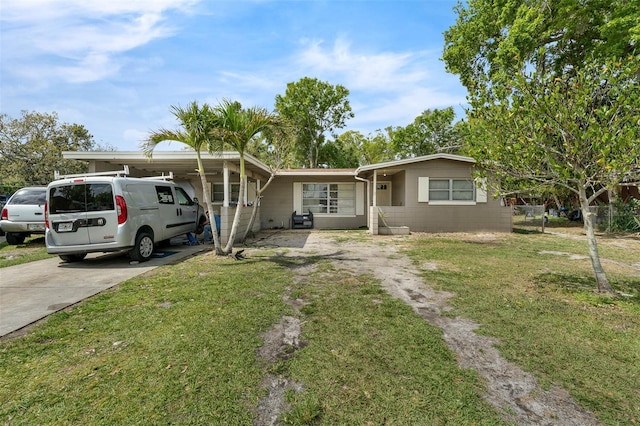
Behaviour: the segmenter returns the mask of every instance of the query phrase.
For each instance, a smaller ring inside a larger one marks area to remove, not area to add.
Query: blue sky
[[[342,131],[357,130],[366,135],[389,126],[405,126],[424,110],[454,106],[460,119],[465,102],[466,91],[456,76],[447,74],[442,60],[443,31],[455,23],[454,0],[26,0],[0,0],[0,112],[18,119],[22,110],[50,113],[58,112],[60,122],[83,124],[98,143],[112,146],[119,150],[138,150],[140,142],[151,129],[178,127],[170,111],[171,104],[185,106],[193,100],[214,105],[225,99],[240,101],[245,107],[258,106],[273,110],[275,96],[285,93],[287,83],[309,77],[344,86],[350,91],[349,100],[355,116]],[[180,145],[173,144],[165,149],[180,149]]]

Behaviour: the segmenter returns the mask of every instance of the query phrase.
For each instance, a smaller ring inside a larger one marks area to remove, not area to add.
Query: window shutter
[[[484,178],[478,178],[476,181],[476,202],[479,203],[485,203],[487,202],[487,198],[486,179]]]
[[[356,189],[355,193],[356,199],[356,215],[365,215],[365,197],[364,182],[356,182]]]
[[[429,200],[429,177],[418,177],[418,202],[428,202]]]
[[[302,212],[302,194],[303,196],[302,183],[300,182],[294,182],[293,185],[293,210],[298,214],[302,214],[306,212]]]

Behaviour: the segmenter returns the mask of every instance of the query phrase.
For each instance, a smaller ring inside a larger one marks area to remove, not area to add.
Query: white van
[[[203,210],[183,189],[170,180],[173,176],[153,178],[137,178],[127,177],[129,172],[126,166],[123,171],[94,173],[78,175],[57,176],[47,187],[45,214],[46,231],[45,236],[47,253],[58,254],[61,259],[67,262],[82,261],[88,252],[109,252],[127,250],[132,260],[145,261],[149,259],[157,245],[174,237],[191,233],[200,233],[206,220]]]

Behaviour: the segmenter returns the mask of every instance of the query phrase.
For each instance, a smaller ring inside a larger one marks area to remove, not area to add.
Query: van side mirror
[[[199,204],[199,201],[197,197],[195,197],[194,196],[193,201],[195,204]]]

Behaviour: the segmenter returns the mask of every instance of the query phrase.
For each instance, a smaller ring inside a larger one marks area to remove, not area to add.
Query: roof
[[[63,151],[63,158],[85,161],[98,161],[113,165],[114,170],[119,169],[124,165],[156,175],[161,172],[173,172],[175,176],[186,175],[196,175],[197,164],[195,151],[189,150],[182,151],[154,151],[150,158],[140,151]],[[275,172],[277,176],[346,176],[357,177],[360,173],[378,170],[388,174],[392,174],[408,164],[441,159],[464,162],[472,164],[476,163],[475,159],[464,156],[442,153],[429,155],[362,166],[356,169],[334,169],[318,168],[282,169]],[[236,171],[239,160],[239,154],[234,151],[227,151],[216,153],[211,153],[203,151],[201,157],[206,174],[211,175],[217,174],[222,169],[225,162],[232,162],[231,168]],[[248,175],[268,177],[271,173],[271,168],[250,154],[245,154],[245,165]]]
[[[318,168],[314,168],[306,169],[303,168],[299,169],[285,169],[277,171],[276,175],[281,176],[347,176],[355,176],[356,169],[338,169]]]
[[[147,171],[151,175],[155,175],[161,172],[172,172],[176,175],[195,175],[197,167],[196,152],[191,150],[183,151],[154,151],[150,158],[140,151],[66,151],[62,153],[64,158],[85,161],[99,161],[113,165],[114,169],[119,169],[123,164],[136,169]],[[214,174],[222,169],[224,162],[230,162],[235,166],[239,161],[239,154],[234,151],[228,151],[212,153],[204,151],[200,153],[206,174]],[[248,174],[260,175],[266,177],[270,176],[271,168],[250,154],[244,154],[245,166]]]
[[[472,163],[476,163],[476,160],[470,157],[458,155],[442,153],[428,155],[410,158],[362,166],[355,170],[357,175],[361,172],[394,167],[420,162],[441,159]]]

